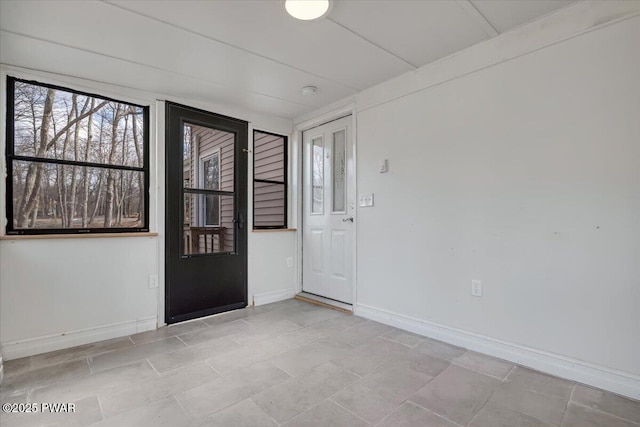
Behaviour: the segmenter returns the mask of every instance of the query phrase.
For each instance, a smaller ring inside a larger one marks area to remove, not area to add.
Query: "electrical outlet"
[[[481,297],[482,295],[482,282],[479,280],[472,280],[471,287],[471,295],[477,297]]]
[[[158,288],[158,276],[156,275],[150,275],[149,278],[149,289]]]
[[[293,266],[293,258],[291,257],[287,257],[286,262],[288,268],[292,268]]]

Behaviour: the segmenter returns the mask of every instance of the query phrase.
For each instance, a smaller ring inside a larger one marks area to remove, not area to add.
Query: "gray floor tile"
[[[265,361],[284,353],[296,351],[297,347],[280,338],[263,341],[259,345],[241,346],[231,351],[219,353],[212,357],[206,360],[209,365],[224,375],[234,372],[257,363]]]
[[[184,322],[165,326],[157,329],[136,334],[131,336],[131,338],[136,345],[157,341],[195,331],[209,327],[208,323],[198,320]]]
[[[511,382],[507,381],[500,386],[495,392],[490,401],[493,406],[514,410],[525,414],[552,425],[559,425],[568,401],[568,398],[553,395],[535,391],[527,387],[527,385],[519,382]]]
[[[93,425],[93,427],[188,427],[193,421],[187,416],[182,408],[174,398],[167,398],[153,403],[102,421]]]
[[[407,364],[411,368],[415,370],[426,374],[430,376],[435,377],[447,368],[451,363],[444,359],[438,358],[416,350],[417,349],[409,349],[409,351],[400,358],[400,361]]]
[[[166,339],[145,344],[138,345],[120,350],[102,354],[94,357],[90,357],[89,360],[92,372],[96,372],[137,361],[152,357],[156,355],[163,354],[178,350],[184,348],[185,344],[176,337],[171,337]]]
[[[0,386],[0,403],[27,403],[29,394],[32,390],[24,390],[16,391],[6,390]]]
[[[305,412],[284,425],[288,427],[365,427],[371,425],[333,402],[329,401],[324,401],[323,403]]]
[[[156,370],[161,373],[197,362],[206,360],[212,357],[218,356],[243,347],[234,341],[227,337],[217,339],[208,341],[198,345],[186,347],[176,351],[151,357],[149,361]]]
[[[498,407],[489,403],[480,411],[469,425],[469,427],[551,427],[551,426],[535,418],[512,409]]]
[[[301,326],[307,326],[328,320],[349,316],[348,314],[342,313],[335,310],[323,308],[319,307],[313,310],[310,310],[303,306],[296,310],[285,313],[285,317],[289,320]]]
[[[459,427],[458,425],[442,418],[429,411],[419,407],[411,402],[407,402],[383,420],[378,426],[383,427],[416,427],[420,426],[431,427]]]
[[[91,356],[112,351],[119,350],[133,346],[132,341],[127,337],[114,339],[83,345],[71,348],[42,354],[31,357],[30,365],[30,369],[36,369],[40,367],[51,366],[57,364],[80,359]]]
[[[425,342],[426,338],[422,336],[409,332],[401,330],[395,330],[390,332],[383,335],[382,337],[391,341],[410,347],[415,347]]]
[[[283,313],[284,309],[274,310],[266,311],[249,316],[244,319],[247,323],[253,325],[263,325],[268,324],[273,322],[285,320],[285,317]]]
[[[105,419],[113,416],[154,402],[165,398],[177,393],[191,389],[214,380],[220,377],[211,367],[204,362],[200,362],[167,372],[157,378],[131,384],[123,387],[119,387],[100,394],[99,396]]]
[[[312,308],[316,306],[307,302],[295,299],[288,299],[272,303],[258,306],[254,307],[263,311],[264,312],[278,310],[289,309],[293,308],[302,307]]]
[[[158,375],[147,361],[141,361],[135,363],[118,367],[103,371],[87,376],[73,378],[34,390],[32,398],[33,402],[72,402],[77,400],[104,392],[113,388],[157,377]]]
[[[354,350],[352,346],[330,339],[324,339],[310,344],[295,350],[283,353],[271,359],[272,363],[292,376],[299,376],[318,365],[328,361],[337,361],[346,357]]]
[[[462,425],[468,424],[489,398],[500,382],[495,379],[455,365],[450,365],[447,369],[411,397],[411,401],[450,420]]]
[[[453,360],[455,364],[456,364],[478,372],[504,380],[509,373],[514,367],[514,365],[506,361],[471,351],[468,351]]]
[[[360,323],[353,323],[354,316],[344,316],[321,322],[284,334],[281,337],[285,339],[291,343],[299,346],[303,346],[322,339],[330,337],[348,328],[356,325]]]
[[[409,353],[409,348],[401,344],[387,340],[380,336],[353,350],[349,356],[336,360],[336,364],[345,368],[361,376],[363,376],[374,371],[381,366],[386,364],[392,360],[404,358]]]
[[[451,361],[465,353],[466,349],[448,344],[441,341],[430,339],[426,339],[425,342],[416,347],[419,351],[424,352],[428,354],[433,356]]]
[[[247,399],[228,407],[205,419],[195,423],[192,427],[276,427],[279,425],[274,421],[261,409],[250,400]]]
[[[507,379],[508,382],[524,387],[531,391],[538,393],[554,396],[564,399],[569,399],[574,384],[572,381],[566,380],[529,369],[518,366],[512,370]]]
[[[565,415],[561,425],[563,427],[637,427],[637,424],[613,416],[608,414],[592,410],[588,408],[573,404],[569,404]]]
[[[347,329],[336,335],[336,340],[348,344],[355,346],[360,346],[377,337],[393,330],[395,328],[373,321],[367,321],[351,328]]]
[[[264,324],[253,325],[246,331],[239,333],[230,335],[230,338],[242,345],[256,345],[263,341],[277,337],[284,334],[301,328],[301,326],[286,319],[279,319],[272,322]]]
[[[201,319],[202,321],[211,326],[217,325],[230,322],[236,320],[245,319],[249,317],[259,313],[256,309],[256,307],[246,307],[248,308],[234,310],[227,312],[218,314],[208,317]]]
[[[382,426],[422,426],[453,427],[452,423],[472,427],[545,427],[549,426],[582,427],[640,427],[640,402],[521,367],[512,368],[510,363],[374,322],[295,300],[248,308],[135,335],[136,345],[129,336],[5,362],[5,381],[0,388],[1,403],[52,402],[75,402],[79,410],[74,414],[37,414],[31,417],[0,414],[1,427],[28,426],[83,426],[95,423],[100,426],[146,426],[199,427],[220,425],[273,427],[279,424],[317,426],[365,426],[380,422]]]
[[[4,372],[4,378],[8,378],[25,373],[30,369],[30,363],[31,357],[26,357],[17,359],[10,360],[6,360],[3,362]]]
[[[186,333],[179,336],[182,341],[189,346],[199,345],[209,341],[248,331],[251,329],[251,325],[243,320],[237,320],[216,325],[190,333]]]
[[[90,374],[89,366],[86,359],[80,359],[51,366],[43,367],[37,369],[29,370],[18,375],[8,377],[3,380],[2,387],[5,393],[14,393],[18,392],[39,386],[43,386],[79,376],[86,376]]]
[[[340,405],[356,414],[361,418],[371,423],[377,423],[397,408],[407,399],[428,382],[432,377],[392,362],[374,373],[368,375],[357,382],[335,394],[331,399]]]
[[[197,419],[209,416],[220,410],[260,392],[265,389],[272,387],[285,381],[291,377],[281,370],[266,362],[254,365],[190,390],[180,393],[175,396],[188,413],[193,417]]]
[[[299,377],[290,379],[251,398],[251,400],[260,407],[275,420],[280,423],[285,422],[321,402],[341,389],[358,380],[360,378],[329,362],[316,367]]]
[[[634,422],[640,424],[640,401],[628,399],[608,392],[580,384],[576,384],[575,389],[572,395],[572,401],[591,408],[604,412],[609,413]]]

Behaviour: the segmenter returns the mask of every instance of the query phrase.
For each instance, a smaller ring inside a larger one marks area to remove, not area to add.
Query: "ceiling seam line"
[[[223,45],[249,54],[297,71],[302,72],[338,85],[342,86],[342,87],[359,93],[362,90],[346,84],[300,68],[252,51],[212,37],[203,34],[175,24],[150,16],[104,0],[99,0],[104,4],[118,8],[122,10],[172,27],[188,33],[194,35],[201,37],[205,39],[219,43]]]
[[[364,112],[385,104],[413,95],[468,76],[518,59],[525,56],[571,40],[584,35],[636,17],[640,16],[640,13],[633,13],[630,15],[624,16],[599,25],[562,38],[551,43],[522,52],[515,55],[464,73],[459,75],[436,82],[427,86],[423,87],[400,94],[379,102],[373,103],[365,107],[358,109],[357,113]]]
[[[392,56],[410,66],[415,70],[416,70],[420,67],[416,65],[403,58],[391,51],[381,46],[353,30],[342,24],[328,17],[324,18],[331,22],[349,32],[377,48]]]
[[[98,52],[87,49],[53,41],[5,29],[0,29],[0,32],[16,35],[22,37],[72,49],[128,63],[155,70],[161,71],[188,78],[212,84],[221,87],[225,87],[225,85],[199,77],[186,74],[152,65],[146,64],[128,59],[122,58],[112,55]],[[303,104],[295,101],[292,101],[267,94],[248,89],[238,88],[252,94],[257,95],[307,108],[318,108],[312,105]],[[19,65],[14,65],[19,67]]]
[[[470,17],[478,22],[489,37],[494,37],[499,35],[500,33],[497,29],[489,20],[478,8],[474,3],[473,0],[458,0],[457,2],[460,6]]]

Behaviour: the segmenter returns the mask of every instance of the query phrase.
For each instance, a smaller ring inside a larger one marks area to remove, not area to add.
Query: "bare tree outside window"
[[[147,150],[148,108],[52,86],[8,78],[8,99],[14,99],[8,110],[8,139],[7,162],[9,173],[7,178],[8,234],[31,234],[36,233],[147,230],[148,171]]]

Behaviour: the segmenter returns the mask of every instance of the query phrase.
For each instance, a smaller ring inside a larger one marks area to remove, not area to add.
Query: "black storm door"
[[[165,321],[169,324],[247,306],[247,232],[245,222],[247,211],[247,159],[248,123],[238,120],[168,102],[166,112],[166,239],[165,253],[166,293]]]

